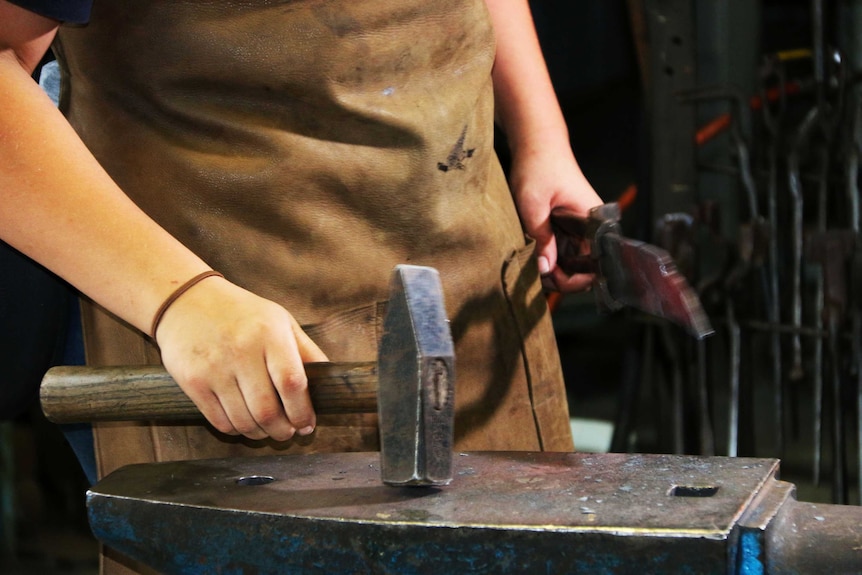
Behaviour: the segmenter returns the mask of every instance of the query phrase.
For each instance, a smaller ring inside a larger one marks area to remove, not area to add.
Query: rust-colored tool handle
[[[558,253],[557,263],[564,273],[571,275],[579,273],[596,273],[597,265],[589,253],[581,253],[583,242],[589,243],[587,220],[568,211],[556,209],[551,214],[551,224],[556,238]]]
[[[72,423],[100,421],[165,420],[203,419],[202,414],[162,366],[92,367],[64,366],[50,369],[43,379],[40,392],[42,409],[48,419],[56,423]],[[309,391],[317,414],[376,413],[378,384],[377,367],[375,362],[351,363],[310,363],[305,366],[309,381]]]
[[[612,202],[597,206],[591,209],[586,217],[580,216],[566,208],[553,208],[550,217],[551,225],[557,241],[558,257],[558,265],[566,274],[585,273],[598,273],[597,282],[601,282],[602,269],[598,262],[601,257],[600,245],[602,236],[608,233],[619,233],[619,223],[621,216],[619,203]]]

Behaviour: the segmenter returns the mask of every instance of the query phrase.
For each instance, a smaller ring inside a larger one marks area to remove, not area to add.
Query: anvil
[[[132,465],[107,476],[87,494],[89,517],[94,534],[104,543],[166,574],[255,573],[322,573],[443,574],[468,573],[696,573],[737,574],[790,573],[862,573],[862,508],[795,501],[793,484],[778,480],[779,461],[772,459],[651,455],[504,452],[470,452],[456,454],[453,483],[445,487],[393,488],[380,484],[377,453],[294,455]]]

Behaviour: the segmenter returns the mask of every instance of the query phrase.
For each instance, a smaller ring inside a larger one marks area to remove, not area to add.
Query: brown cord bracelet
[[[208,270],[195,276],[177,288],[161,305],[154,316],[150,333],[153,340],[156,341],[156,331],[164,315],[168,309],[177,299],[194,286],[206,278],[215,276],[224,278],[223,274],[214,270]]]

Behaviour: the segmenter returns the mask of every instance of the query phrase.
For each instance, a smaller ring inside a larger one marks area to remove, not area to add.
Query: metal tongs
[[[565,210],[555,208],[551,215],[551,224],[556,236],[558,251],[558,265],[567,274],[594,273],[593,288],[600,311],[613,311],[628,306],[649,314],[666,319],[680,326],[699,340],[714,332],[697,294],[678,270],[669,253],[659,247],[623,236],[620,225],[620,209],[617,203],[607,203],[591,209],[587,219]],[[581,253],[581,247],[585,242],[589,247],[589,254]]]

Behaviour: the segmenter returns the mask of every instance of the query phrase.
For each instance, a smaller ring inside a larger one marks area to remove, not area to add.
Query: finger
[[[553,275],[549,273],[541,276],[541,282],[542,288],[544,292],[559,292],[561,291],[556,284]]]
[[[250,439],[257,440],[266,438],[268,434],[257,422],[251,411],[248,398],[242,392],[237,382],[233,391],[229,393],[219,393],[219,400],[233,427],[238,433]],[[252,398],[252,394],[247,391],[247,394]]]
[[[230,435],[239,435],[239,432],[235,429],[216,392],[211,386],[212,382],[205,378],[189,376],[178,373],[172,375],[185,393],[211,425],[220,432]]]
[[[549,243],[553,238],[553,230],[551,226],[550,213],[550,209],[543,209],[537,216],[533,224],[531,231],[532,237],[541,243]]]
[[[551,234],[549,238],[542,242],[537,241],[537,260],[539,269],[539,273],[543,276],[549,276],[556,266],[557,254],[557,247],[554,234]]]
[[[301,328],[296,320],[291,315],[291,325],[301,359],[304,363],[321,362],[328,362],[329,360],[327,356],[307,334]]]
[[[277,384],[271,376],[269,367],[262,361],[240,375],[239,388],[246,406],[258,429],[262,430],[267,436],[279,441],[289,440],[296,432],[297,426],[290,420],[277,390]],[[253,434],[255,429],[249,429]]]
[[[313,432],[316,422],[316,417],[309,393],[307,376],[297,353],[293,361],[284,361],[274,358],[267,361],[267,367],[275,389],[280,400],[280,404],[288,420],[300,435],[307,435]]]
[[[213,427],[222,433],[229,435],[236,436],[240,434],[234,427],[217,397],[215,394],[208,392],[204,401],[199,401],[194,398],[190,397],[206,419]]]
[[[303,363],[328,362],[329,358],[303,330],[291,315],[291,325],[296,342],[299,355]],[[306,392],[302,398],[308,397],[308,404],[292,402],[285,407],[292,422],[296,424],[299,435],[307,435],[313,432],[316,424],[316,416],[309,396]],[[296,383],[291,383],[293,375],[288,373],[282,377],[287,386],[296,386]],[[307,387],[308,381],[303,368],[303,382]],[[304,421],[308,424],[303,425]]]
[[[573,293],[585,291],[591,289],[594,278],[594,274],[574,274],[570,276],[566,275],[561,269],[556,268],[551,275],[553,282],[559,291],[565,293]]]
[[[313,432],[316,422],[316,417],[308,389],[308,382],[304,367],[304,362],[327,361],[327,357],[301,329],[295,320],[291,315],[289,327],[290,331],[284,334],[281,340],[290,341],[293,345],[285,345],[269,349],[267,353],[266,363],[269,375],[288,419],[300,435],[307,435]]]
[[[231,378],[220,381],[189,380],[184,387],[188,395],[196,404],[206,418],[217,430],[230,435],[243,435],[252,439],[261,439],[267,436],[252,416],[244,398],[235,379]]]

